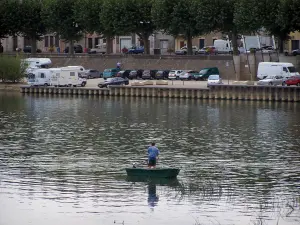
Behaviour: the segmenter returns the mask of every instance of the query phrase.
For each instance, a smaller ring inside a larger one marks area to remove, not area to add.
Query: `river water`
[[[0,93],[0,225],[51,225],[55,224],[94,225],[124,224],[135,225],[206,225],[210,224],[231,225],[300,225],[300,151],[299,147],[300,125],[300,104],[286,103],[169,99],[110,97],[47,97]],[[148,182],[127,179],[124,168],[135,162],[141,165],[145,163],[146,147],[154,140],[162,153],[158,165],[162,167],[179,167],[181,170],[177,180]]]

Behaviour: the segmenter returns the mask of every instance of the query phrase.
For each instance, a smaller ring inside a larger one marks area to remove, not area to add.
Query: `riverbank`
[[[18,92],[20,91],[20,87],[25,85],[27,84],[23,82],[17,83],[2,83],[1,81],[0,86],[0,91],[14,91]]]
[[[41,87],[21,86],[21,93],[28,94],[55,95],[63,95],[76,96],[80,95],[97,96],[117,96],[140,97],[172,98],[201,99],[231,100],[269,101],[290,102],[300,102],[300,87],[271,86],[239,85],[223,85],[215,85],[208,88],[179,87],[159,86],[147,85],[149,86],[111,86],[108,88],[93,88],[55,87]]]

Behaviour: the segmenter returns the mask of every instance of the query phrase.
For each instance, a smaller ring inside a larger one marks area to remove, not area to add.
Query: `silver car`
[[[283,85],[284,87],[286,78],[282,76],[276,75],[278,76],[269,76],[263,79],[258,81],[257,84],[258,85],[270,85],[272,86]]]
[[[180,74],[184,71],[182,70],[171,70],[168,75],[168,79],[177,79],[175,80],[179,79]]]

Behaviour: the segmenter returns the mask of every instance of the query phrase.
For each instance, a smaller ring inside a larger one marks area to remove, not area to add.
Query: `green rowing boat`
[[[126,168],[127,175],[130,176],[151,177],[160,178],[176,178],[180,171],[180,169],[174,168]]]

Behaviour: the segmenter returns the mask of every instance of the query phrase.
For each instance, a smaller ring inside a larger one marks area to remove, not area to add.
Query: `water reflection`
[[[257,224],[264,219],[264,223],[270,225],[276,224],[279,218],[279,225],[299,225],[300,153],[299,149],[300,121],[299,116],[300,104],[291,103],[249,102],[203,100],[139,98],[114,97],[38,96],[0,95],[0,202],[7,206],[0,211],[0,224],[19,224],[23,221],[14,221],[13,214],[32,213],[41,217],[46,214],[51,220],[51,215],[68,214],[73,218],[80,214],[89,219],[88,224],[102,224],[111,224],[114,219],[130,224],[139,224],[146,225],[155,223],[169,225],[194,224],[194,218],[199,218],[202,224],[210,224],[209,218],[214,218],[224,225]],[[179,167],[181,171],[177,182],[165,184],[161,181],[154,183],[147,181],[127,181],[124,168],[144,158],[146,154],[146,145],[154,139],[161,151],[160,166]],[[66,223],[79,224],[69,218],[58,217]],[[150,220],[142,220],[148,216],[149,208],[154,209]],[[45,212],[35,213],[40,204],[44,206]],[[27,223],[32,223],[29,216],[23,215]]]

